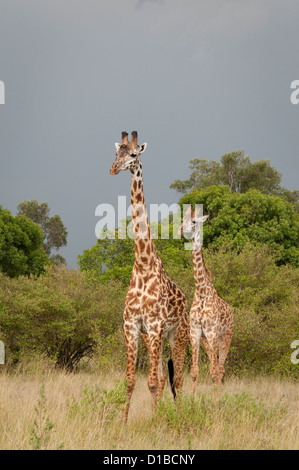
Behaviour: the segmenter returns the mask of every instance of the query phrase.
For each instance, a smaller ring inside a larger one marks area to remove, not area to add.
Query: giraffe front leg
[[[171,347],[172,351],[172,356],[174,371],[173,386],[174,384],[174,399],[176,396],[176,391],[180,391],[183,386],[183,368],[185,356],[186,349],[189,339],[189,320],[187,310],[182,317],[174,333],[173,338],[170,342]]]
[[[155,409],[157,404],[157,400],[160,392],[159,382],[159,369],[161,365],[162,357],[162,344],[163,342],[161,333],[158,334],[150,337],[150,350],[151,351],[150,358],[150,370],[147,383],[148,383],[148,387],[150,391],[152,399],[152,411],[154,415]]]
[[[192,322],[191,318],[190,325],[190,339],[192,351],[192,359],[191,376],[192,382],[191,391],[193,395],[195,395],[198,376],[199,370],[199,354],[200,342],[202,334],[202,327],[195,322]]]
[[[126,380],[128,381],[127,388],[127,401],[124,412],[124,420],[127,421],[129,412],[130,404],[131,399],[135,385],[135,373],[137,357],[138,347],[138,339],[139,335],[140,327],[138,323],[124,323],[124,329],[125,339],[127,350],[127,357]]]
[[[166,378],[166,375],[163,364],[162,355],[161,355],[159,363],[158,376],[158,392],[157,390],[158,397],[162,397],[163,395]],[[150,359],[151,353],[151,349],[150,340],[148,334],[146,334],[142,333],[142,336],[147,349],[148,355]],[[163,348],[163,343],[162,345],[162,350]]]

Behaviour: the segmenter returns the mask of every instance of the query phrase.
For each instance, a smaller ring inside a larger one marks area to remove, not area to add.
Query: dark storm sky
[[[27,0],[1,1],[0,12],[0,78],[5,84],[5,105],[0,105],[0,204],[15,214],[18,202],[28,199],[48,202],[52,215],[58,212],[68,229],[68,246],[61,251],[71,268],[76,266],[76,256],[96,242],[94,230],[96,224],[95,207],[102,203],[117,204],[117,195],[127,195],[129,205],[130,178],[127,172],[112,177],[108,172],[115,155],[114,142],[120,140],[121,131],[138,130],[140,143],[147,142],[149,146],[143,156],[144,180],[146,203],[176,203],[179,195],[168,188],[175,178],[183,179],[189,176],[188,163],[194,157],[220,160],[222,154],[238,149],[244,150],[253,161],[265,158],[283,175],[282,184],[290,189],[298,189],[299,106],[291,103],[291,82],[299,78],[299,2],[290,0],[99,0]]]

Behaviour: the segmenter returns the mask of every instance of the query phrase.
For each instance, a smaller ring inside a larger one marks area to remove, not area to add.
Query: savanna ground
[[[159,403],[155,417],[151,413],[151,401],[145,374],[138,374],[127,425],[122,422],[122,411],[125,399],[125,385],[123,381],[123,371],[105,371],[95,370],[68,374],[51,368],[32,367],[8,372],[4,366],[0,371],[0,449],[58,449],[153,450],[252,449],[268,450],[285,449],[299,449],[299,395],[298,382],[260,375],[254,378],[227,377],[219,395],[215,399],[215,390],[208,376],[203,374],[199,382],[195,401],[189,393],[191,384],[190,375],[186,373],[182,397],[174,405],[167,383],[163,401]]]

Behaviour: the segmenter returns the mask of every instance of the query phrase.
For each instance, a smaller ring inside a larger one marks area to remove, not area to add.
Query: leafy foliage
[[[218,293],[222,297],[232,306],[234,311],[235,327],[232,343],[227,360],[226,367],[238,374],[241,370],[250,373],[261,371],[272,374],[277,372],[283,375],[298,377],[299,373],[298,367],[290,362],[290,345],[299,332],[298,290],[299,284],[299,268],[293,268],[289,265],[277,267],[273,256],[267,247],[257,247],[247,244],[243,251],[239,254],[229,251],[224,247],[217,253],[209,251],[206,257],[207,264],[212,273],[213,281]]]
[[[40,392],[37,407],[36,405],[35,410],[36,417],[30,430],[30,439],[31,445],[33,450],[37,450],[46,449],[50,436],[52,430],[54,426],[50,418],[47,414],[47,400],[45,392],[45,388],[43,384],[40,390]]]
[[[270,165],[270,161],[266,159],[254,162],[251,162],[249,157],[244,155],[244,151],[237,150],[223,155],[219,161],[200,159],[196,158],[190,161],[191,176],[186,180],[176,180],[171,184],[170,188],[185,194],[191,191],[196,190],[200,191],[206,189],[210,186],[228,186],[231,192],[244,193],[251,189],[256,189],[265,194],[271,194],[283,197],[287,201],[294,204],[296,211],[299,212],[299,190],[292,191],[281,186],[281,175],[275,168]]]
[[[119,283],[113,281],[107,285],[99,286],[78,271],[67,271],[65,267],[56,268],[52,267],[47,269],[46,274],[38,278],[32,277],[21,277],[17,280],[0,275],[0,339],[5,343],[8,361],[15,362],[25,355],[43,355],[53,361],[57,367],[73,370],[82,358],[87,358],[92,356],[95,346],[94,332],[96,327],[100,330],[102,341],[118,330],[121,324],[122,307],[124,300]]]
[[[97,244],[92,247],[92,248],[84,250],[83,254],[78,256],[78,261],[81,271],[92,273],[94,277],[103,282],[113,279],[117,279],[121,281],[125,284],[128,284],[131,276],[134,260],[134,243],[132,239],[128,238],[122,238],[118,237],[118,231],[116,231],[116,240],[107,237],[98,239]]]
[[[127,381],[118,381],[113,389],[109,390],[95,386],[94,387],[86,386],[80,399],[78,400],[73,396],[71,401],[68,404],[70,418],[74,418],[79,415],[83,420],[89,415],[93,415],[96,413],[102,421],[106,424],[117,416],[121,412],[123,411],[127,400]]]
[[[23,215],[40,225],[44,238],[44,248],[49,257],[53,249],[58,250],[61,246],[65,246],[67,243],[67,231],[59,215],[56,215],[49,217],[50,210],[47,202],[40,203],[36,200],[30,200],[26,201],[19,202],[18,208],[19,214]],[[62,258],[60,254],[60,263],[62,262]]]
[[[20,275],[26,275],[33,274],[38,275],[43,272],[44,268],[49,262],[48,258],[43,248],[42,239],[42,233],[38,225],[29,220],[23,215],[13,216],[7,209],[3,209],[0,205],[0,270],[11,277],[16,277]]]
[[[275,254],[278,264],[290,263],[299,267],[299,217],[292,204],[277,196],[267,195],[253,189],[243,194],[230,192],[228,187],[220,187],[212,186],[203,191],[194,190],[180,199],[180,204],[203,204],[205,214],[210,214],[209,222],[205,224],[203,242],[205,247],[212,247],[217,250],[225,243],[229,242],[231,249],[241,250],[246,243],[251,242],[257,245],[268,245]]]
[[[117,279],[127,286],[130,281],[135,257],[134,242],[131,237],[118,236],[118,230],[116,230],[116,239],[105,237],[105,231],[102,237],[98,239],[97,244],[89,249],[84,250],[83,254],[78,256],[78,263],[81,270],[90,274],[101,282],[106,282],[112,279]],[[184,239],[173,239],[173,223],[167,219],[159,223],[157,227],[153,225],[154,230],[157,231],[158,239],[154,240],[154,244],[158,252],[162,257],[164,261],[170,262],[174,267],[189,266],[190,262],[190,256],[184,249]],[[166,227],[169,234],[169,238],[161,238],[166,234],[162,232]],[[130,220],[128,219],[122,222],[128,226]]]
[[[190,437],[195,437],[207,431],[213,434],[213,429],[218,428],[220,424],[224,432],[228,432],[232,425],[239,427],[245,422],[249,421],[256,432],[264,427],[275,426],[276,418],[282,416],[285,412],[284,408],[279,404],[272,406],[266,406],[262,399],[257,399],[247,391],[244,391],[230,395],[226,393],[221,398],[218,403],[208,397],[204,394],[200,394],[197,400],[193,395],[182,397],[175,402],[168,397],[164,400],[159,400],[159,402],[154,420],[158,423],[162,423],[178,435],[186,434]]]

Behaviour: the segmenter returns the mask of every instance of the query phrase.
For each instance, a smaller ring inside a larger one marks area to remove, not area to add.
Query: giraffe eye
[[[137,156],[136,152],[135,154],[131,154],[131,157],[135,158]]]

